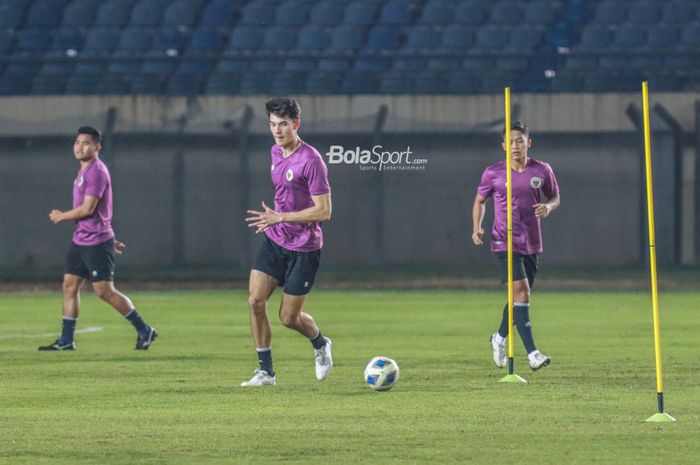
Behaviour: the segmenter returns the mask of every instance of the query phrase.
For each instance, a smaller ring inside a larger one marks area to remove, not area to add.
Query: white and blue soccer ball
[[[379,391],[385,391],[390,389],[399,381],[399,367],[395,360],[382,356],[378,356],[371,359],[364,369],[364,377],[365,381],[370,388]]]

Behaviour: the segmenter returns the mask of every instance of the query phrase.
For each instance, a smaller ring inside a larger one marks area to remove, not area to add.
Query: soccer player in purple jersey
[[[66,221],[75,221],[75,228],[65,261],[63,284],[63,319],[61,336],[51,344],[38,347],[42,351],[75,350],[74,333],[80,308],[80,290],[86,280],[90,280],[93,288],[99,297],[110,305],[132,323],[137,332],[136,350],[147,350],[153,341],[158,335],[155,329],[146,324],[137,311],[129,298],[114,287],[115,253],[121,253],[124,244],[115,240],[115,235],[111,225],[112,211],[112,194],[110,174],[106,166],[99,158],[99,152],[101,148],[101,134],[96,128],[86,126],[79,128],[73,147],[74,156],[79,162],[80,168],[73,184],[73,209],[66,211],[52,210],[49,215],[50,220],[56,224]]]
[[[265,103],[270,129],[275,141],[271,149],[271,176],[275,191],[273,210],[262,201],[262,211],[248,210],[247,224],[266,236],[250,273],[248,302],[251,330],[258,357],[259,367],[251,379],[242,383],[242,387],[276,385],[271,352],[271,329],[267,313],[267,302],[278,285],[284,288],[279,312],[279,318],[283,324],[309,338],[315,351],[316,378],[323,381],[332,370],[331,340],[323,336],[313,318],[303,308],[305,299],[312,287],[319,266],[323,237],[320,223],[331,218],[331,193],[326,165],[318,151],[299,138],[301,108],[295,100],[288,98],[276,98]]]
[[[538,255],[543,252],[540,222],[561,204],[558,183],[549,164],[528,157],[528,150],[532,143],[527,125],[519,120],[511,126],[511,136],[513,215],[513,271],[514,317],[515,324],[527,352],[531,370],[537,370],[549,364],[551,359],[539,351],[535,345],[529,316],[530,294],[538,268]],[[485,203],[490,196],[494,198],[494,219],[491,237],[491,250],[499,266],[502,283],[506,283],[508,274],[507,255],[507,220],[506,163],[504,159],[486,168],[481,179],[472,209],[473,230],[472,237],[474,244],[482,246],[484,231],[482,224],[485,212]],[[508,334],[508,308],[506,304],[499,330],[491,336],[494,363],[501,369],[506,365],[505,341]],[[505,138],[502,147],[506,151]]]

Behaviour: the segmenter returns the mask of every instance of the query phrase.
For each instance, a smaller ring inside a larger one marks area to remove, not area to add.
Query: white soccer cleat
[[[326,343],[321,349],[315,349],[315,367],[317,380],[324,380],[330,373],[332,369],[333,363],[331,349],[332,342],[329,338],[325,337]]]
[[[506,365],[506,359],[505,342],[500,344],[496,342],[496,332],[491,336],[490,340],[493,351],[493,360],[495,365],[499,368],[504,368]]]
[[[276,380],[275,376],[269,375],[266,371],[259,369],[255,369],[255,375],[249,380],[241,383],[241,387],[252,387],[269,386],[273,386],[276,384]]]
[[[551,362],[551,358],[543,354],[538,351],[534,351],[532,354],[528,354],[529,363],[530,367],[533,371],[536,371],[543,367],[548,366]]]

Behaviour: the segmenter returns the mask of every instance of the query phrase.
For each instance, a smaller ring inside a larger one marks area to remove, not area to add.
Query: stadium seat
[[[306,76],[304,72],[283,71],[275,74],[270,85],[270,93],[274,95],[280,95],[301,94],[305,92],[306,86]]]
[[[51,42],[51,38],[50,31],[43,29],[24,29],[17,32],[13,55],[19,55],[26,56],[42,54],[47,49],[48,49]]]
[[[406,43],[400,50],[406,54],[426,53],[433,51],[439,48],[442,38],[442,28],[436,25],[419,25],[411,28],[408,32]]]
[[[238,93],[240,88],[240,74],[222,74],[216,73],[211,75],[204,85],[204,93],[211,95],[234,95]]]
[[[455,7],[454,3],[443,0],[429,0],[424,6],[419,16],[418,21],[419,24],[427,25],[444,26],[454,21],[454,13]]]
[[[390,0],[383,4],[379,17],[379,23],[382,24],[401,26],[410,24],[412,17],[412,12],[409,3],[404,0]]]
[[[340,93],[353,95],[360,94],[371,94],[376,93],[378,86],[377,79],[373,76],[366,73],[353,72],[344,74],[341,82],[340,89]]]
[[[546,25],[552,22],[558,16],[561,6],[558,1],[544,0],[536,0],[525,4],[524,9],[524,14],[523,19],[525,23],[530,24]]]
[[[510,28],[489,24],[478,29],[476,35],[476,40],[472,50],[482,52],[498,52],[504,49],[510,42]]]
[[[28,76],[16,75],[7,75],[7,74],[0,79],[0,95],[20,95],[31,93],[32,81]]]
[[[218,52],[222,49],[225,42],[225,37],[217,31],[212,29],[197,29],[192,35],[189,47],[187,49],[187,54],[207,54],[212,55]]]
[[[273,24],[285,26],[293,26],[300,27],[304,25],[308,22],[308,10],[309,6],[308,2],[304,2],[297,0],[288,0],[278,6],[275,12],[275,20]]]
[[[32,80],[31,93],[34,95],[59,95],[64,93],[67,80],[67,77],[61,75],[43,74],[39,74]]]
[[[176,73],[168,79],[165,85],[165,93],[171,95],[184,95],[189,96],[202,94],[205,80],[204,77],[194,74],[178,74]]]
[[[128,23],[129,26],[146,27],[154,28],[159,26],[163,18],[163,13],[168,4],[168,0],[140,0],[133,8]]]
[[[645,1],[638,1],[630,5],[628,13],[628,21],[633,24],[640,26],[652,25],[659,21],[660,13],[660,4],[656,1],[651,1],[647,0]]]
[[[459,71],[448,74],[447,79],[447,87],[446,92],[452,94],[469,94],[478,93],[481,88],[481,80],[475,73],[468,71]]]
[[[92,25],[96,16],[96,13],[99,6],[99,2],[94,0],[73,0],[64,8],[61,24],[62,27],[79,27],[86,28]]]
[[[436,73],[425,71],[426,72],[417,73],[412,80],[413,88],[412,93],[417,94],[443,94],[450,93],[448,83],[449,79],[449,75],[442,73]]]
[[[514,1],[508,0],[500,0],[492,4],[490,11],[488,25],[514,25],[522,21],[524,14],[520,5]]]
[[[336,0],[323,0],[313,5],[313,6],[310,12],[309,24],[329,27],[338,25],[343,20],[344,8],[339,8]]]
[[[582,24],[588,20],[590,15],[589,12],[587,0],[569,0],[564,3],[563,9],[561,15],[562,19],[568,23],[574,25]]]
[[[243,52],[253,52],[259,49],[263,41],[265,34],[265,29],[257,26],[249,26],[238,26],[232,31],[227,45],[224,50],[224,53],[235,54]]]
[[[299,31],[296,50],[305,54],[317,54],[328,47],[331,43],[331,36],[330,31],[326,28],[313,25],[307,25]]]
[[[391,66],[391,62],[389,58],[385,57],[367,57],[359,56],[354,59],[353,65],[353,69],[361,71],[366,71],[377,72],[389,70]]]
[[[190,34],[186,28],[174,27],[164,27],[155,31],[153,43],[149,53],[153,56],[165,56],[174,57],[180,55],[183,50],[190,44]]]
[[[80,57],[106,57],[117,47],[120,37],[120,32],[116,29],[93,29],[87,32],[85,44],[82,51],[80,53]]]
[[[584,78],[578,74],[574,74],[561,72],[557,72],[556,76],[552,80],[551,92],[581,92],[583,89],[583,84]]]
[[[367,26],[374,23],[377,11],[376,5],[372,2],[367,0],[359,0],[361,1],[351,2],[346,7],[343,18],[343,24],[350,26]]]
[[[561,22],[553,25],[549,26],[547,33],[547,46],[550,50],[555,51],[560,48],[570,48],[573,43],[573,39],[571,29],[569,23]]]
[[[162,26],[169,27],[191,27],[200,16],[202,1],[200,0],[177,0],[168,4],[164,12]]]
[[[683,29],[681,35],[680,40],[677,45],[678,48],[685,51],[697,51],[700,47],[700,22],[695,22],[686,24]]]
[[[161,77],[145,76],[141,75],[139,76],[133,76],[129,81],[130,93],[136,95],[158,95],[163,93],[165,79]]]
[[[232,25],[234,20],[235,14],[242,8],[243,0],[214,0],[206,5],[199,24],[200,27],[223,30]]]
[[[470,27],[465,26],[458,24],[450,24],[443,30],[440,44],[438,48],[439,51],[455,52],[459,53],[467,50],[473,46],[475,42],[475,29]]]
[[[31,3],[26,19],[24,27],[27,28],[43,28],[47,29],[52,28],[56,28],[60,23],[63,10],[67,2],[66,0],[36,0]]]
[[[378,93],[383,94],[401,94],[408,95],[413,93],[413,83],[410,75],[404,72],[392,71],[394,72],[386,72],[381,74],[381,78],[379,84]]]
[[[583,28],[580,41],[575,47],[576,48],[582,50],[588,50],[599,51],[604,50],[609,47],[613,40],[613,29],[606,25],[592,23]]]
[[[305,87],[305,94],[324,95],[335,94],[339,92],[341,79],[341,74],[335,73],[313,72],[315,73],[308,73],[306,78]]]
[[[375,53],[387,51],[392,51],[398,49],[401,45],[401,39],[398,28],[392,26],[382,25],[376,25],[371,28],[368,33],[366,42],[362,50],[365,52]]]
[[[284,71],[308,72],[312,72],[319,69],[318,59],[313,57],[305,56],[306,57],[289,58],[285,60],[284,65]]]
[[[18,28],[21,24],[24,15],[24,11],[22,7],[4,4],[0,6],[0,30],[6,30],[8,29],[13,30]]]
[[[274,25],[275,13],[275,2],[258,0],[247,3],[241,13],[240,24],[251,26],[264,27],[268,27]]]
[[[262,50],[274,52],[287,52],[293,45],[297,43],[298,29],[293,26],[281,26],[277,25],[268,28],[265,30],[263,40],[259,48]]]
[[[224,74],[231,75],[245,72],[251,69],[250,59],[243,57],[228,57],[220,59],[218,63],[215,65],[214,72],[218,74]]]
[[[463,0],[456,5],[454,16],[454,23],[469,26],[478,26],[483,24],[486,16],[486,10],[483,3],[485,3],[478,0]]]
[[[330,45],[326,48],[325,52],[331,54],[355,52],[361,48],[364,40],[364,31],[362,28],[358,27],[343,25],[332,31],[332,36]]]
[[[628,2],[621,0],[602,0],[596,7],[594,19],[594,23],[611,25],[620,24],[627,20],[627,16]]]
[[[88,95],[97,94],[97,87],[99,80],[95,76],[89,75],[73,75],[68,78],[65,86],[64,93],[68,95]]]
[[[661,22],[668,24],[683,24],[697,20],[697,15],[696,2],[692,0],[668,0],[662,4]]]
[[[660,24],[651,26],[647,30],[647,46],[651,49],[656,49],[667,50],[673,48],[679,41],[681,33],[681,29],[674,25]]]
[[[618,27],[614,31],[614,36],[612,42],[600,57],[598,61],[599,67],[605,69],[613,69],[624,70],[631,66],[633,55],[631,52],[638,51],[646,47],[646,32],[644,28],[629,23]],[[644,67],[643,62],[637,61],[636,64]]]
[[[134,0],[109,0],[100,4],[95,21],[95,27],[101,27],[106,28],[111,27],[115,28],[124,26],[128,21],[130,17],[132,9],[134,5]]]
[[[99,80],[97,84],[96,92],[101,95],[122,95],[130,93],[130,86],[129,82],[126,78],[113,76],[107,76]]]
[[[85,40],[85,36],[80,30],[73,28],[61,29],[54,33],[52,42],[44,57],[48,59],[63,60],[67,60],[75,57],[82,48]]]
[[[240,84],[240,93],[243,95],[262,95],[270,93],[272,82],[272,78],[270,74],[253,73],[244,75]]]

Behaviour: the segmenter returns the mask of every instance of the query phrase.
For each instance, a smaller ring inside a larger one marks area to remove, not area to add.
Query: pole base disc
[[[505,383],[527,383],[527,381],[523,378],[516,374],[509,374],[500,379],[498,382]]]
[[[644,421],[649,422],[675,422],[676,420],[675,418],[666,413],[656,413]]]

